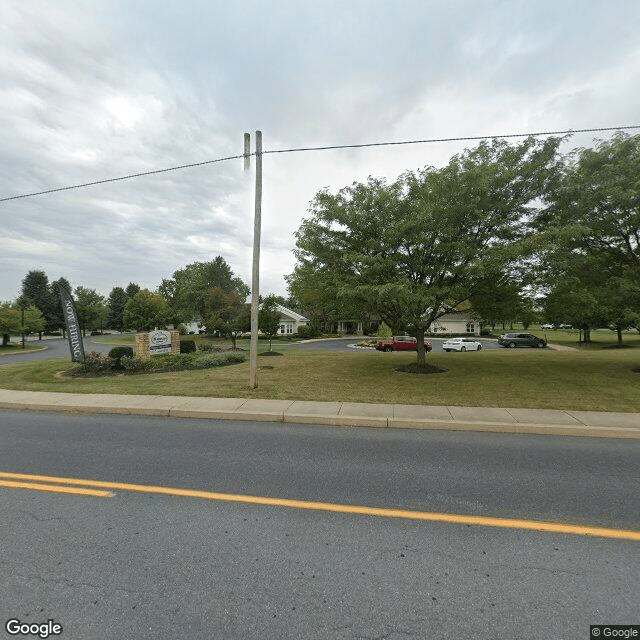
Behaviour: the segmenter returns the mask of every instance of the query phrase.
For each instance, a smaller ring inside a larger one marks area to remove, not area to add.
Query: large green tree
[[[217,333],[232,340],[233,349],[236,350],[236,341],[238,334],[250,330],[250,308],[236,291],[226,291],[219,287],[215,287],[206,292],[206,307],[207,311],[203,319],[207,333],[212,334]]]
[[[43,330],[52,331],[59,327],[56,311],[56,302],[50,287],[47,275],[43,270],[32,270],[27,273],[22,282],[22,295],[27,297],[32,301],[33,305],[39,309],[43,316],[44,320],[44,325],[39,332],[41,339]]]
[[[394,330],[409,330],[415,333],[418,343],[418,366],[425,365],[424,332],[433,321],[472,296],[487,276],[518,258],[518,243],[528,234],[527,221],[554,172],[558,139],[550,139],[540,142],[528,139],[513,147],[504,141],[484,142],[474,149],[453,157],[445,167],[406,173],[393,183],[371,178],[364,184],[356,183],[333,194],[323,189],[312,201],[309,218],[305,220],[296,235],[297,266],[289,281],[292,293],[301,300],[313,294],[321,305],[326,300],[329,306],[343,303],[348,307],[374,311]]]
[[[7,346],[9,343],[11,335],[19,335],[21,331],[21,316],[20,309],[8,302],[0,303],[0,333],[2,336],[2,346]]]
[[[559,180],[548,195],[550,205],[539,213],[537,225],[553,241],[548,243],[541,263],[542,283],[547,286],[552,302],[563,297],[569,281],[577,298],[586,297],[592,304],[567,303],[582,319],[578,325],[585,329],[604,324],[614,325],[618,331],[618,340],[622,341],[622,327],[637,323],[640,316],[640,135],[632,136],[620,132],[609,140],[600,142],[594,149],[578,149],[567,157]],[[559,310],[557,305],[548,303],[548,307]]]
[[[234,275],[232,270],[223,257],[217,256],[212,262],[196,262],[188,265],[184,268],[176,271],[171,279],[163,279],[158,291],[166,300],[172,312],[174,322],[186,322],[196,320],[203,320],[219,311],[218,304],[221,296],[212,293],[217,290],[226,294],[235,294],[229,300],[238,298],[244,301],[249,293],[249,289],[243,281]]]
[[[66,330],[66,325],[59,290],[63,288],[70,292],[73,290],[67,278],[62,277],[57,280],[52,282],[50,286],[51,295],[53,299],[53,323],[54,329],[61,329],[64,337]]]
[[[485,275],[484,279],[479,281],[477,286],[470,296],[469,300],[474,313],[480,320],[481,325],[490,325],[493,329],[499,322],[503,329],[517,321],[521,321],[525,329],[536,318],[531,291],[527,289],[529,283],[528,278],[524,278],[522,273],[515,271],[508,273],[499,271]]]
[[[78,315],[78,319],[84,335],[86,335],[86,331],[102,330],[106,321],[108,310],[106,304],[105,298],[94,289],[79,286],[74,290],[75,298],[75,302]]]
[[[136,283],[130,282],[127,287],[126,286],[125,292],[127,295],[128,299],[129,299],[136,295],[141,289],[141,287]]]
[[[107,302],[108,311],[107,324],[110,328],[122,332],[125,326],[124,319],[124,310],[129,298],[125,290],[121,287],[114,287],[110,293]]]
[[[163,327],[167,324],[169,317],[169,309],[163,297],[158,294],[153,293],[146,289],[142,289],[126,302],[123,314],[124,324],[126,328],[138,331],[149,331],[157,327]]]

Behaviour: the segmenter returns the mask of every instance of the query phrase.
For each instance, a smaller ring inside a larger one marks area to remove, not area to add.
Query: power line
[[[481,136],[471,136],[440,138],[387,142],[327,146],[319,147],[295,148],[279,150],[265,150],[262,154],[288,153],[302,151],[313,151],[338,149],[361,148],[383,146],[403,145],[461,141],[470,141],[494,139],[507,138],[520,138],[570,134],[590,132],[597,132],[627,130],[640,128],[640,125],[627,125],[629,126],[598,128],[575,129],[560,131],[532,132],[528,133]]]
[[[90,182],[52,189],[9,197],[0,198],[0,202],[25,198],[57,192],[82,188],[95,185],[126,180],[144,176],[157,174],[210,164],[237,159],[246,157],[242,154],[194,163],[187,164],[161,169],[142,172],[114,178],[103,179]]]
[[[356,149],[375,147],[408,145],[449,142],[472,141],[507,138],[521,138],[557,135],[569,135],[579,133],[588,133],[640,129],[640,125],[627,125],[615,127],[604,127],[521,133],[479,136],[465,136],[368,143],[294,148],[262,151],[262,155],[329,150]],[[0,198],[0,202],[3,202],[92,186],[174,171],[243,158],[254,155],[254,153],[231,156],[144,172],[62,187],[8,197]]]

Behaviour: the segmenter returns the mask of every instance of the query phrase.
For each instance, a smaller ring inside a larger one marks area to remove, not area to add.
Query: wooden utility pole
[[[256,131],[256,155],[255,194],[254,234],[253,249],[252,277],[251,296],[251,330],[250,353],[250,386],[253,390],[258,387],[257,377],[258,320],[259,306],[259,271],[261,224],[262,180],[262,131]],[[246,162],[246,148],[247,134],[245,134],[245,164]]]

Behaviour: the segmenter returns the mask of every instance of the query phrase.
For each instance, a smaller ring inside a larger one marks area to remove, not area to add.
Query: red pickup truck
[[[397,351],[417,351],[417,341],[415,337],[407,336],[394,336],[387,339],[381,339],[376,346],[377,350],[386,352]],[[424,345],[427,352],[431,351],[432,347],[431,343],[425,340]]]

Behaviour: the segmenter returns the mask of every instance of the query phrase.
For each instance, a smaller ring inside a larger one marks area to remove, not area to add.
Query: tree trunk
[[[618,346],[622,346],[622,326],[618,324],[616,327],[617,334]]]
[[[423,368],[426,363],[426,352],[424,342],[424,328],[419,328],[416,330],[417,348],[417,364],[419,368]]]
[[[10,334],[6,333],[2,334],[2,346],[4,347],[9,345],[10,338]]]

